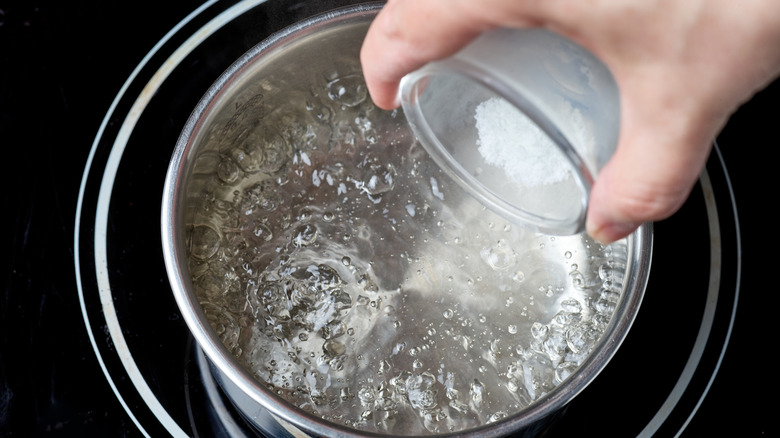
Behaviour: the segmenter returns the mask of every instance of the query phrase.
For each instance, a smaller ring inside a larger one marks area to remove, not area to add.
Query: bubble
[[[517,326],[515,325],[509,325],[507,331],[511,334],[516,334],[518,330]]]
[[[396,172],[393,166],[371,165],[368,171],[363,177],[363,181],[359,183],[359,187],[361,190],[369,195],[374,196],[386,193],[392,190],[395,184]]]
[[[256,225],[252,232],[255,236],[266,242],[271,240],[273,237],[273,233],[267,225],[261,223]]]
[[[577,363],[566,361],[559,364],[555,369],[554,375],[555,379],[558,383],[562,382],[574,373],[578,367]]]
[[[252,215],[256,209],[267,211],[272,211],[276,209],[280,201],[279,196],[274,187],[274,183],[268,179],[259,183],[249,186],[244,192],[241,204],[241,208],[245,215]]]
[[[259,147],[255,144],[252,144],[245,148],[237,148],[232,150],[231,153],[232,162],[238,166],[241,170],[249,174],[257,173],[261,170],[261,166],[264,160],[264,155],[261,147]]]
[[[428,410],[432,409],[437,405],[436,398],[436,393],[434,387],[436,380],[434,376],[428,372],[424,372],[419,374],[411,374],[405,379],[403,387],[406,393],[408,399],[412,407],[419,410]]]
[[[331,118],[333,111],[329,108],[318,101],[310,100],[306,100],[306,109],[319,121],[324,123],[328,122]]]
[[[376,392],[372,386],[364,385],[359,389],[357,397],[364,406],[373,406],[377,396]]]
[[[323,345],[323,351],[328,357],[333,357],[344,354],[347,348],[341,342],[334,340],[327,340]]]
[[[218,232],[209,226],[203,225],[193,227],[190,237],[190,255],[199,260],[207,260],[214,256],[219,248],[220,240],[220,236]]]
[[[228,184],[232,184],[236,182],[240,176],[238,167],[234,161],[227,157],[223,157],[219,164],[217,168],[217,176],[223,183]]]
[[[566,337],[567,345],[572,352],[576,354],[590,351],[594,346],[600,335],[600,333],[589,324],[580,324],[567,330]]]
[[[346,327],[343,321],[332,321],[324,326],[322,329],[322,337],[327,340],[339,337],[346,333]]]
[[[531,329],[531,333],[534,339],[539,340],[543,340],[547,336],[549,328],[545,325],[538,322],[533,322]]]
[[[493,423],[499,421],[504,418],[507,417],[507,413],[503,411],[498,411],[494,413],[490,415],[489,415],[486,422],[489,423]]]
[[[570,271],[569,275],[571,279],[573,287],[577,290],[584,290],[587,285],[584,275],[580,271],[575,270],[571,272]]]
[[[573,298],[569,298],[561,301],[561,309],[566,312],[575,313],[580,313],[583,307],[581,303],[577,300]]]
[[[502,239],[497,242],[497,244],[486,250],[481,250],[481,255],[484,261],[494,270],[504,270],[509,268],[516,264],[517,260],[517,255],[515,251],[510,248],[505,240]]]
[[[472,405],[479,410],[483,402],[486,394],[484,393],[486,392],[484,384],[477,379],[474,379],[470,386],[470,390],[469,393],[471,400]]]
[[[263,152],[263,161],[260,168],[267,173],[272,174],[277,172],[286,164],[290,157],[290,148],[286,141],[280,135],[274,135],[269,139],[268,139]]]
[[[410,404],[416,409],[421,410],[430,410],[436,406],[436,401],[434,392],[428,389],[422,390],[415,390],[408,391],[408,396]]]
[[[531,398],[533,400],[550,391],[554,388],[554,372],[549,359],[542,354],[536,353],[532,353],[530,357],[522,363],[523,377],[523,381],[527,392]]]
[[[451,309],[445,309],[445,311],[443,313],[444,318],[449,319],[451,319],[454,315],[454,311]]]
[[[351,75],[338,78],[332,81],[328,85],[328,95],[333,100],[348,107],[354,107],[365,101],[367,97],[367,89],[361,76],[357,75]]]
[[[292,237],[293,244],[297,247],[301,247],[308,246],[314,243],[318,235],[318,231],[316,227],[310,224],[306,224],[300,226],[294,230]]]

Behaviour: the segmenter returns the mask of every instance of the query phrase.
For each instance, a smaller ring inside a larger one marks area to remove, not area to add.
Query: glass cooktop
[[[159,221],[163,179],[179,132],[198,100],[222,71],[248,49],[273,32],[309,15],[352,2],[344,1],[251,1],[181,2],[174,7],[145,1],[129,3],[0,7],[0,55],[3,62],[0,102],[0,140],[8,152],[4,180],[12,215],[5,229],[12,260],[3,271],[7,280],[0,312],[0,436],[264,436],[244,422],[220,391],[176,307],[163,266]],[[775,428],[762,395],[771,376],[762,354],[774,300],[768,259],[761,255],[766,245],[764,204],[752,200],[768,191],[768,163],[755,159],[757,149],[771,144],[771,104],[778,91],[775,84],[741,109],[725,128],[690,199],[676,215],[654,225],[653,266],[641,310],[625,342],[603,373],[562,411],[542,437],[562,437],[585,431],[601,436],[708,436],[716,431],[768,437]]]

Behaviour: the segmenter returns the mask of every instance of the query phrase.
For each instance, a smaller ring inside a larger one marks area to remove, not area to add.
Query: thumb
[[[675,213],[687,199],[705,164],[712,146],[712,138],[705,134],[695,140],[688,138],[663,138],[662,130],[648,126],[642,135],[636,130],[627,129],[614,156],[601,171],[592,189],[586,222],[587,233],[602,243],[609,243],[627,236],[637,229],[642,223],[665,219]]]

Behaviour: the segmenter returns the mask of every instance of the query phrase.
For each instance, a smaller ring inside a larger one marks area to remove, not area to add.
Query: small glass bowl
[[[512,221],[546,234],[569,235],[583,232],[590,191],[599,171],[613,154],[617,143],[620,111],[617,85],[609,69],[591,53],[579,45],[559,35],[543,29],[498,29],[486,33],[450,58],[430,63],[402,78],[399,92],[403,109],[415,134],[443,170],[485,205]]]

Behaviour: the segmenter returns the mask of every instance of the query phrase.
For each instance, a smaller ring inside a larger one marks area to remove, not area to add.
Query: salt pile
[[[502,98],[491,98],[478,105],[475,112],[476,125],[479,135],[478,149],[487,164],[501,168],[511,180],[528,187],[534,187],[558,183],[568,178],[570,173],[569,167],[563,163],[563,159],[556,146],[548,136],[531,120],[513,105]]]

